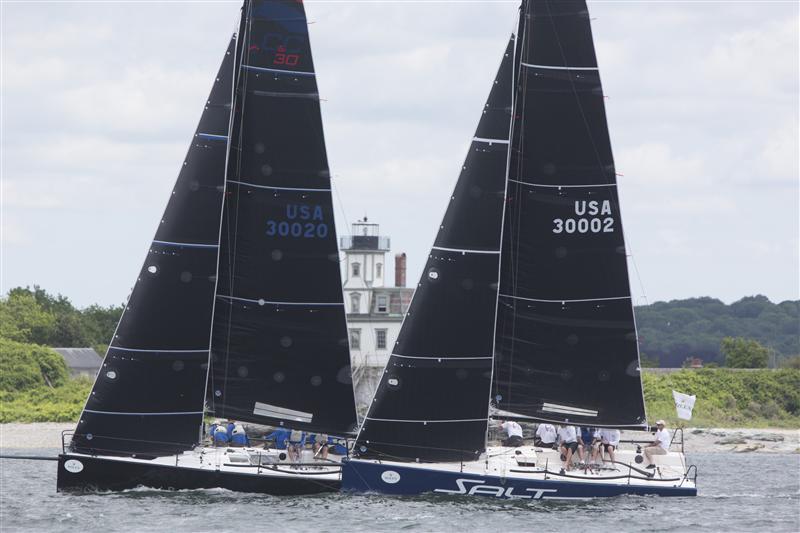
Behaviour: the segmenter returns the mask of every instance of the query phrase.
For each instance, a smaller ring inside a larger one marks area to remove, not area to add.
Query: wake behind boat
[[[205,415],[317,434],[344,437],[355,434],[356,414],[328,166],[306,17],[302,3],[294,0],[246,0],[237,36],[231,41],[168,204],[76,428],[59,459],[58,489],[123,489],[139,485],[175,489],[217,487],[274,494],[299,494],[338,490],[341,469],[335,461],[286,461],[279,451],[250,448],[212,447],[203,444]]]
[[[487,443],[489,419],[560,425],[568,437],[570,427],[648,429],[616,178],[588,10],[584,0],[522,0],[517,36],[509,42],[470,148],[398,338],[357,439],[352,457],[343,464],[343,489],[398,494],[440,493],[526,499],[603,497],[625,494],[696,495],[694,473],[681,452],[620,450],[614,462],[575,469],[561,461],[561,452],[528,446],[490,447]]]

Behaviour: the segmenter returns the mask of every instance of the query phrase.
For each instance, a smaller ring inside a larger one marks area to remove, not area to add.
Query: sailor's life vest
[[[236,424],[232,432],[231,442],[235,444],[244,445],[248,444],[248,439],[245,430],[241,424]]]
[[[226,428],[220,425],[215,429],[214,434],[214,440],[218,442],[229,442],[229,436]]]

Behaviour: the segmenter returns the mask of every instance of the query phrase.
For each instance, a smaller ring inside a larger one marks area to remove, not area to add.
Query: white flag
[[[692,412],[697,396],[685,394],[672,390],[678,418],[686,420],[690,420],[692,416]]]

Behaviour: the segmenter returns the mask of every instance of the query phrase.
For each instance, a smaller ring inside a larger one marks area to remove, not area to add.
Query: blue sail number
[[[306,238],[323,238],[327,237],[329,230],[328,225],[324,221],[322,207],[318,205],[298,204],[287,204],[284,220],[277,220],[271,219],[267,220],[267,227],[266,232],[267,236],[275,237]]]

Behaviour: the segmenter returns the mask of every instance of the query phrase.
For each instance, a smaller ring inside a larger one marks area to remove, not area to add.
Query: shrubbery
[[[643,377],[648,416],[653,420],[660,418],[668,420],[674,425],[680,422],[676,416],[671,390],[696,395],[697,399],[692,420],[683,424],[693,426],[754,427],[780,426],[787,427],[800,427],[800,369],[757,370],[700,369],[696,370],[684,370],[668,374],[643,373]]]

